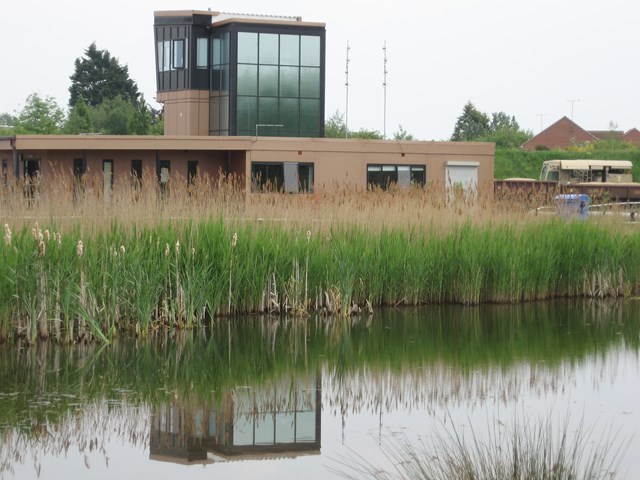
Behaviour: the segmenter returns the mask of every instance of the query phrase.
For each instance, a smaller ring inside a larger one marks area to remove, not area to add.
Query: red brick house
[[[549,149],[565,149],[571,145],[588,143],[609,138],[613,135],[617,139],[631,143],[640,148],[640,131],[634,128],[626,132],[606,130],[602,131],[591,130],[587,131],[565,116],[551,125],[522,145],[522,148],[526,150],[534,150],[537,148],[545,147]]]
[[[573,144],[598,141],[598,138],[590,132],[585,130],[570,119],[565,116],[560,119],[523,144],[522,148],[526,150],[536,150],[536,148],[545,147],[549,149],[564,149]]]

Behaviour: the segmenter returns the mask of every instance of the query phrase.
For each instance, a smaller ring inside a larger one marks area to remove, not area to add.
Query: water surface
[[[481,438],[487,428],[500,431],[516,418],[534,423],[550,418],[560,431],[568,418],[570,435],[580,423],[592,429],[592,444],[597,446],[611,429],[632,442],[621,464],[622,478],[640,478],[640,411],[640,325],[635,301],[610,303],[564,301],[513,306],[444,306],[382,311],[369,318],[341,319],[314,317],[305,321],[253,317],[218,321],[210,330],[187,332],[145,340],[120,338],[110,346],[83,345],[68,347],[44,343],[29,348],[4,346],[0,350],[0,468],[3,478],[177,478],[333,478],[359,458],[382,468],[393,468],[383,452],[399,440],[428,445],[438,432],[455,430],[467,434],[472,427]]]

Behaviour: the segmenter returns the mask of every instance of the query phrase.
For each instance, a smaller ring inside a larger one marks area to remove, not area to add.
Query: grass
[[[214,183],[203,178],[189,192],[174,185],[168,198],[149,185],[135,191],[135,202],[129,185],[116,185],[107,204],[90,181],[76,203],[61,179],[50,191],[43,186],[34,200],[5,191],[2,198],[5,239],[0,245],[0,338],[21,338],[32,344],[39,338],[53,338],[59,342],[93,341],[108,342],[122,332],[145,336],[158,329],[187,329],[201,326],[222,315],[262,313],[303,317],[312,312],[343,316],[383,305],[419,305],[427,303],[451,303],[518,302],[561,297],[615,297],[636,295],[640,289],[640,233],[633,227],[608,218],[594,218],[587,222],[570,222],[523,212],[519,199],[497,201],[480,196],[473,204],[463,198],[444,203],[445,193],[432,184],[424,191],[416,189],[366,192],[340,190],[314,195],[244,194],[233,177]]]
[[[392,468],[380,467],[355,454],[336,459],[336,466],[330,469],[344,478],[436,480],[541,480],[545,479],[562,480],[589,480],[612,479],[619,476],[618,467],[630,443],[619,438],[616,432],[610,429],[600,438],[594,440],[595,428],[585,426],[584,419],[572,427],[569,416],[557,426],[550,417],[531,420],[523,416],[506,425],[495,419],[487,425],[486,431],[480,432],[471,426],[467,435],[456,426],[450,416],[448,425],[443,424],[429,440],[423,439],[416,444],[401,436],[380,447]]]

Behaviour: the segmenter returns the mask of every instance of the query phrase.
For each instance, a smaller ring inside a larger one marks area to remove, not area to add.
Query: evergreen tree
[[[119,96],[130,102],[137,102],[140,95],[136,83],[129,77],[128,66],[121,66],[116,58],[112,57],[108,50],[98,50],[94,41],[85,52],[85,58],[78,58],[75,62],[75,71],[70,78],[72,83],[69,89],[70,95],[69,105],[73,107],[81,96],[89,107],[98,106],[106,100],[115,98]]]
[[[489,124],[489,120],[488,116],[477,109],[470,100],[463,108],[463,112],[458,118],[451,139],[453,141],[472,141],[477,139],[488,133],[490,128]]]

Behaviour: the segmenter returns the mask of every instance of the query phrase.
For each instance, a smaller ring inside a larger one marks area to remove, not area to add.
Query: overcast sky
[[[640,3],[630,0],[535,0],[441,0],[437,1],[397,0],[374,6],[374,2],[361,0],[331,0],[313,1],[273,0],[269,2],[250,0],[207,2],[200,0],[113,0],[99,3],[75,0],[4,0],[0,22],[3,39],[0,68],[0,113],[20,111],[27,96],[32,93],[53,97],[66,108],[74,62],[94,40],[99,49],[106,49],[125,66],[148,102],[156,107],[153,26],[154,10],[197,10],[302,16],[303,20],[327,23],[326,117],[346,111],[345,65],[347,41],[350,45],[348,128],[384,131],[390,138],[400,125],[421,140],[448,140],[465,103],[470,100],[484,113],[503,111],[514,116],[522,127],[537,133],[566,114],[588,130],[607,130],[612,120],[621,131],[640,126],[640,95],[637,22]],[[386,123],[383,81],[385,40],[387,48]]]

